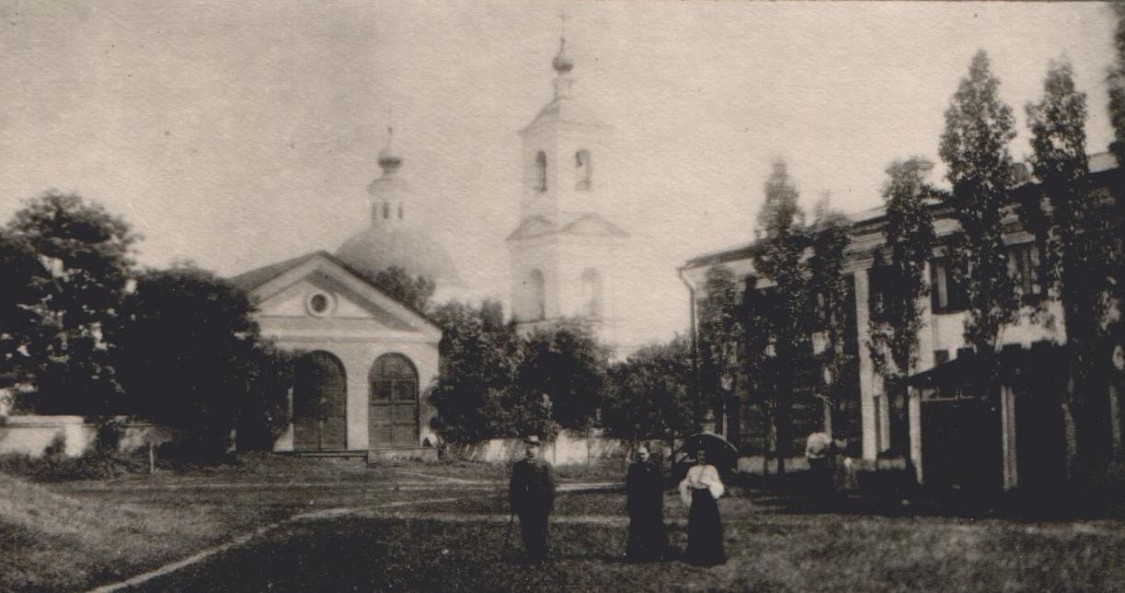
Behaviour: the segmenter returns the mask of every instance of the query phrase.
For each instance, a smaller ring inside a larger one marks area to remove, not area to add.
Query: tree
[[[124,220],[109,213],[97,203],[87,204],[78,196],[51,191],[31,201],[14,215],[7,228],[10,238],[34,252],[42,269],[31,273],[30,280],[35,302],[31,308],[37,317],[35,339],[24,345],[36,390],[27,408],[40,413],[102,414],[111,411],[120,390],[108,360],[108,346],[113,343],[112,329],[126,289],[132,264],[132,246],[139,238]]]
[[[1032,137],[1032,161],[1043,192],[1032,194],[1020,207],[1021,220],[1034,234],[1045,264],[1044,282],[1049,296],[1062,302],[1071,381],[1063,403],[1067,422],[1068,448],[1075,477],[1083,479],[1098,452],[1107,448],[1098,435],[1108,435],[1110,430],[1098,430],[1100,421],[1108,416],[1108,410],[1100,410],[1093,395],[1098,392],[1099,368],[1110,355],[1103,351],[1103,330],[1109,320],[1116,252],[1113,245],[1113,230],[1099,205],[1107,196],[1091,190],[1085,145],[1086,95],[1076,90],[1071,66],[1067,61],[1051,62],[1044,84],[1044,95],[1039,103],[1026,106]]]
[[[750,406],[756,400],[762,412],[762,434],[767,445],[763,455],[763,474],[768,470],[769,443],[776,443],[776,411],[778,403],[776,381],[778,367],[774,363],[774,355],[772,326],[778,301],[775,289],[759,287],[759,277],[750,273],[745,279],[739,311],[742,341],[741,348],[741,372],[747,397],[746,405]]]
[[[438,307],[432,317],[444,332],[439,346],[440,358],[439,378],[427,396],[438,412],[433,421],[433,427],[445,442],[459,444],[473,443],[512,432],[508,411],[504,405],[514,380],[519,350],[519,339],[512,325],[503,323],[500,303],[486,300],[480,307],[459,303],[451,303]]]
[[[996,348],[1002,328],[1015,320],[1018,304],[1015,283],[1008,272],[1008,258],[1003,238],[1002,220],[1007,206],[1012,164],[1007,145],[1015,135],[1012,111],[998,97],[999,80],[992,75],[987,55],[982,49],[973,58],[967,78],[962,80],[945,115],[946,125],[940,144],[940,156],[947,166],[952,189],[948,201],[960,226],[949,247],[951,254],[965,273],[965,282],[968,298],[968,315],[965,322],[965,338],[983,362],[990,391],[995,391]]]
[[[689,383],[691,379],[690,341],[682,336],[678,336],[667,343],[650,345],[636,351],[625,360],[612,365],[608,371],[609,394],[606,398],[602,417],[604,425],[610,435],[630,441],[659,439],[674,447],[675,438],[685,436],[694,430],[693,402],[689,399]]]
[[[542,401],[542,395],[550,405],[551,418],[563,428],[581,429],[590,427],[602,402],[609,356],[609,350],[597,342],[589,330],[579,323],[563,322],[553,327],[534,330],[522,343],[514,388],[521,401],[528,402]]]
[[[47,273],[28,244],[0,230],[0,284],[5,287],[0,293],[0,389],[34,380],[33,362],[28,347],[41,341],[39,320],[37,309],[39,293],[37,288],[47,280]]]
[[[426,276],[421,275],[412,277],[405,269],[397,266],[392,266],[387,269],[377,273],[373,279],[373,283],[393,298],[421,313],[427,313],[431,305],[430,301],[434,294],[436,286],[433,280]]]
[[[872,270],[878,281],[870,296],[872,313],[869,319],[870,340],[867,345],[876,371],[884,380],[894,416],[892,420],[892,444],[905,447],[908,422],[906,411],[906,386],[902,381],[913,372],[918,361],[918,337],[922,327],[923,300],[929,290],[925,277],[926,265],[936,244],[933,217],[926,203],[937,191],[922,179],[933,165],[916,156],[905,161],[895,161],[886,170],[888,177],[883,188],[887,217],[883,230],[885,254],[880,254],[881,263]]]
[[[184,431],[184,454],[193,458],[213,459],[225,452],[232,429],[237,429],[243,446],[269,447],[287,422],[288,389],[291,385],[291,357],[263,340],[253,316],[255,309],[248,295],[229,282],[194,266],[178,266],[168,270],[148,270],[138,277],[135,290],[125,301],[119,337],[116,363],[133,414]]]
[[[720,426],[719,432],[728,436],[737,446],[740,414],[737,395],[738,357],[741,338],[741,329],[738,318],[739,288],[734,275],[729,269],[720,266],[709,269],[704,284],[705,297],[699,304],[698,352],[699,360],[699,401],[695,402],[696,408],[695,414],[697,421],[703,421],[705,412],[713,412]]]
[[[770,319],[770,341],[774,355],[772,363],[776,371],[774,385],[773,431],[776,435],[776,450],[778,457],[778,473],[785,473],[784,461],[790,454],[792,437],[790,411],[796,379],[796,366],[811,350],[809,334],[809,295],[804,255],[811,242],[806,231],[804,214],[797,204],[798,192],[791,182],[784,161],[776,161],[765,185],[765,201],[758,217],[758,236],[762,238],[760,247],[754,255],[754,265],[757,273],[774,284],[773,295],[775,302]]]
[[[830,433],[842,425],[842,417],[850,392],[846,372],[854,357],[847,353],[848,279],[843,272],[845,251],[850,239],[850,222],[843,214],[829,209],[825,203],[819,206],[813,230],[812,255],[808,260],[810,297],[816,309],[813,317],[824,337],[824,347],[821,356],[823,371],[820,397],[824,401],[825,417],[825,430]]]
[[[1116,50],[1115,63],[1111,68],[1107,78],[1109,99],[1108,107],[1111,123],[1114,129],[1115,139],[1111,144],[1110,150],[1115,154],[1118,164],[1125,164],[1125,4],[1116,2],[1111,5],[1117,17],[1117,25],[1114,37],[1114,45]]]

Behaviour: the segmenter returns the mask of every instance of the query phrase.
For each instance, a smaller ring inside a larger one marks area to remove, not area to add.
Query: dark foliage
[[[79,196],[51,191],[30,201],[8,224],[2,275],[22,288],[12,294],[1,314],[15,331],[4,330],[9,340],[5,345],[5,374],[15,374],[34,384],[35,390],[19,403],[22,408],[36,413],[96,415],[114,411],[121,391],[109,362],[108,349],[113,343],[115,322],[129,280],[133,244],[139,238],[124,220],[107,212],[97,203],[86,204]],[[17,363],[9,356],[13,346],[26,357]],[[34,252],[37,267],[26,257]]]
[[[229,446],[232,430],[236,430],[240,448],[269,447],[288,421],[288,391],[291,381],[291,356],[262,340],[251,316],[255,309],[247,294],[230,283],[196,267],[176,267],[169,270],[151,270],[140,275],[135,290],[125,302],[115,365],[128,394],[129,412],[158,423],[183,430],[185,442],[180,449],[189,457],[207,458],[221,456]]]
[[[656,439],[670,442],[694,431],[692,402],[689,397],[689,386],[692,374],[690,344],[687,338],[680,336],[665,344],[656,344],[639,349],[626,360],[611,365],[609,369],[609,390],[603,407],[602,424],[610,435],[629,441]]]

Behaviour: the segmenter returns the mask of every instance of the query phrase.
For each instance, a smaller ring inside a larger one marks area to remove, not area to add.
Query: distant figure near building
[[[712,566],[725,563],[725,553],[723,541],[723,531],[717,503],[717,499],[723,495],[725,488],[715,467],[707,463],[706,451],[701,448],[697,453],[697,464],[691,467],[679,487],[681,498],[685,503],[690,505],[687,549],[685,553],[685,561],[700,566]]]
[[[521,533],[528,562],[539,563],[545,561],[548,555],[547,540],[548,518],[553,509],[556,484],[553,467],[547,462],[539,457],[541,444],[538,436],[531,435],[524,439],[526,457],[514,464],[510,482],[509,496],[512,509],[520,518]]]
[[[664,491],[663,476],[659,467],[651,461],[648,448],[643,445],[637,449],[635,462],[631,463],[628,469],[626,482],[627,496],[626,508],[630,519],[626,555],[627,560],[634,562],[656,561],[662,558],[667,545],[667,538],[663,521],[663,495]]]
[[[832,488],[832,473],[830,465],[830,458],[833,454],[834,445],[831,436],[826,432],[812,432],[806,440],[805,456],[810,468],[811,483],[814,490],[814,496],[821,497]]]

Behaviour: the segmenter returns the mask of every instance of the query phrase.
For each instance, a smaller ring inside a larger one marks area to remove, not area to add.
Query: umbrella
[[[702,449],[706,451],[708,462],[721,470],[732,469],[737,465],[738,451],[736,447],[720,435],[710,432],[700,432],[689,437],[685,440],[683,449],[694,455],[698,450]]]

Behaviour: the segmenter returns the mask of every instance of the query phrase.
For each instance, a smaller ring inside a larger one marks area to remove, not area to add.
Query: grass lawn
[[[806,512],[788,497],[734,487],[721,503],[729,563],[706,570],[675,561],[637,566],[621,562],[625,536],[624,501],[622,492],[561,493],[551,532],[553,560],[541,568],[518,564],[518,526],[507,547],[506,468],[479,464],[390,464],[372,467],[271,459],[184,473],[38,485],[4,475],[0,481],[0,555],[6,560],[0,579],[0,591],[42,590],[79,591],[139,574],[285,518],[311,511],[348,508],[348,515],[289,522],[244,544],[141,586],[143,591],[795,591],[1125,591],[1125,521],[1115,519],[1045,522],[992,518]],[[686,508],[670,492],[664,505],[674,554],[686,546]],[[576,471],[562,477],[565,482],[604,482],[620,475],[616,467]]]
[[[756,505],[750,497],[735,497],[722,501],[728,563],[708,570],[673,561],[638,566],[621,562],[624,540],[623,499],[620,493],[589,493],[562,496],[551,532],[553,560],[541,568],[518,563],[518,529],[513,530],[512,543],[505,547],[506,515],[496,513],[496,502],[485,496],[453,505],[423,505],[387,517],[374,513],[291,525],[203,563],[146,584],[140,591],[322,591],[437,591],[458,592],[517,591],[817,591],[840,592],[891,591],[1125,591],[1125,534],[1119,521],[1045,524],[995,520],[968,520],[945,517],[884,517],[836,514],[786,513]],[[685,509],[670,496],[666,511],[673,548],[682,550],[686,543]]]

